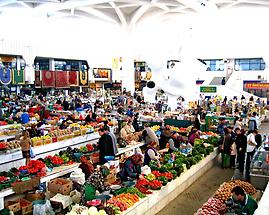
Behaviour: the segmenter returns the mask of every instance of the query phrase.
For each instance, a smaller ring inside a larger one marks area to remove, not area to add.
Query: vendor
[[[165,149],[168,142],[170,138],[171,132],[170,128],[169,127],[165,127],[162,131],[161,136],[160,134],[159,147],[160,150]]]
[[[20,139],[20,144],[22,152],[23,158],[27,159],[26,160],[26,165],[28,165],[30,161],[30,147],[32,143],[31,142],[30,135],[29,137],[29,132],[25,130],[22,133],[22,137]]]
[[[235,203],[239,203],[239,204],[241,208],[241,214],[253,215],[258,206],[257,203],[250,195],[246,194],[244,190],[239,186],[237,186],[233,188],[231,192],[232,193],[232,197],[235,202]]]
[[[160,155],[157,150],[157,146],[158,146],[156,142],[153,142],[149,143],[145,152],[144,159],[144,165],[147,165],[151,162],[149,161],[155,160],[159,162],[160,156]]]
[[[87,116],[85,117],[85,121],[86,123],[95,122],[96,120],[96,114],[91,110],[93,109],[89,109]]]
[[[81,159],[81,164],[79,166],[80,169],[82,169],[82,171],[85,175],[85,177],[86,181],[93,172],[94,172],[94,168],[92,164],[85,156],[81,156],[80,161]]]
[[[62,123],[59,128],[62,130],[69,128],[68,127],[67,121],[65,120],[63,120]]]
[[[192,127],[192,128],[188,136],[188,141],[193,147],[195,139],[200,139],[200,133],[201,133],[196,127]]]
[[[140,154],[135,154],[130,157],[124,162],[124,165],[119,174],[120,178],[124,181],[129,179],[133,180],[134,179],[138,179],[141,174],[141,166],[143,162],[143,156]]]
[[[146,144],[149,144],[151,142],[156,142],[157,144],[158,145],[159,145],[159,141],[158,138],[155,133],[150,127],[148,123],[147,122],[144,126],[144,129],[142,133],[142,136],[145,141]]]
[[[120,137],[124,139],[125,140],[127,140],[128,135],[132,134],[136,131],[135,130],[132,124],[133,121],[132,118],[128,118],[127,123],[120,131]]]

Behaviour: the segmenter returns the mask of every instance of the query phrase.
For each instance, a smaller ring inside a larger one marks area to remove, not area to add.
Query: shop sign
[[[78,86],[78,71],[69,71],[69,82],[70,86]]]
[[[24,84],[24,70],[15,70],[14,68],[13,73],[13,84]]]
[[[105,81],[110,80],[111,74],[112,74],[112,70],[107,68],[93,68],[93,76],[95,80]]]
[[[56,76],[55,80],[56,78],[55,87],[58,88],[68,88],[70,87],[69,80],[69,72],[67,71],[55,71],[55,78]]]
[[[216,93],[217,91],[217,87],[215,86],[200,86],[200,92],[203,93]]]
[[[12,79],[11,70],[10,68],[0,67],[0,83],[4,85],[6,85],[10,84]]]
[[[55,87],[55,71],[43,70],[41,72],[42,77],[41,75],[42,79],[42,88],[49,88],[53,87],[51,88]]]
[[[248,89],[269,89],[269,83],[249,83],[245,85],[245,88]]]
[[[35,87],[37,88],[41,88],[41,84],[40,71],[38,70],[36,71],[35,72]]]
[[[82,86],[88,86],[88,72],[86,71],[80,71],[79,74],[79,85]]]

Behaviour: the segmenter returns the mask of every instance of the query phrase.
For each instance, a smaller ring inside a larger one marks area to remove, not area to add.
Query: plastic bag
[[[35,158],[36,156],[34,152],[32,147],[30,147],[30,158]]]
[[[41,200],[37,201],[34,201],[33,204],[33,214],[36,215],[55,215],[55,214],[49,200]]]

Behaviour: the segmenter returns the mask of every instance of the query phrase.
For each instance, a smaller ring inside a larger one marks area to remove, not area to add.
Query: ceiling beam
[[[120,24],[116,17],[115,18],[112,14],[110,15],[106,14],[96,9],[89,7],[85,8],[87,7],[79,7],[81,8],[77,8],[80,10],[86,12],[99,18],[106,21],[111,22],[115,24]]]
[[[118,9],[120,8],[113,2],[109,2],[109,4],[110,4],[113,9],[114,7],[114,9],[120,20],[122,25],[125,26],[127,25],[126,17],[125,16],[121,10],[122,9]]]
[[[90,1],[68,1],[60,3],[50,3],[42,4],[35,8],[35,10],[42,11],[55,11],[67,9],[74,8],[90,6],[103,3],[107,3],[112,0],[92,0]]]
[[[136,11],[132,17],[130,23],[131,26],[134,26],[137,22],[143,15],[151,6],[151,4],[145,4],[141,6],[136,10]]]
[[[269,4],[269,2],[268,1],[264,1],[250,0],[239,0],[239,3],[246,3],[259,5],[263,5],[268,6]]]
[[[5,0],[0,2],[0,7],[6,6],[10,4],[18,2],[15,0]]]

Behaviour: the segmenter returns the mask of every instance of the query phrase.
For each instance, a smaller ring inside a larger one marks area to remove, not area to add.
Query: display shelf
[[[118,153],[115,155],[118,156],[124,153],[129,152],[138,148],[147,144],[143,142],[141,143],[140,143],[133,145],[129,145],[124,148],[118,148]]]
[[[213,166],[214,161],[218,154],[216,147],[213,152],[202,160],[197,164],[192,166],[189,170],[187,170],[181,174],[178,178],[170,182],[165,186],[160,189],[162,190],[155,191],[150,195],[136,203],[135,205],[131,207],[126,211],[122,213],[122,215],[151,214],[156,214],[166,206],[172,201],[181,193]]]
[[[53,171],[49,173],[45,176],[40,179],[40,183],[46,183],[51,180],[68,174],[71,173],[78,168],[79,164],[80,163],[74,163],[74,164],[67,166],[62,166],[53,168]],[[12,188],[10,188],[0,191],[0,209],[1,211],[4,207],[4,198],[13,194],[15,194],[15,193]]]
[[[8,136],[10,135],[6,135],[4,136],[0,136],[0,141],[2,141],[6,142],[11,139],[15,139],[15,135],[12,135]]]
[[[269,214],[269,204],[268,206],[269,198],[269,183],[268,183],[266,188],[264,192],[260,201],[259,202],[258,207],[255,212],[254,215],[264,215]]]
[[[58,153],[62,150],[67,148],[68,147],[79,147],[84,145],[90,142],[96,142],[99,138],[99,134],[97,133],[90,133],[92,134],[88,134],[57,142],[44,145],[41,146],[33,147],[33,150],[36,156],[35,159],[42,158],[43,158],[49,155],[53,155]],[[21,150],[16,152],[1,154],[0,157],[0,171],[8,171],[10,168],[15,167],[19,168],[18,167],[25,164],[25,160],[22,156]]]
[[[21,126],[21,124],[10,124],[6,125],[0,126],[0,130],[6,129],[14,126]]]

